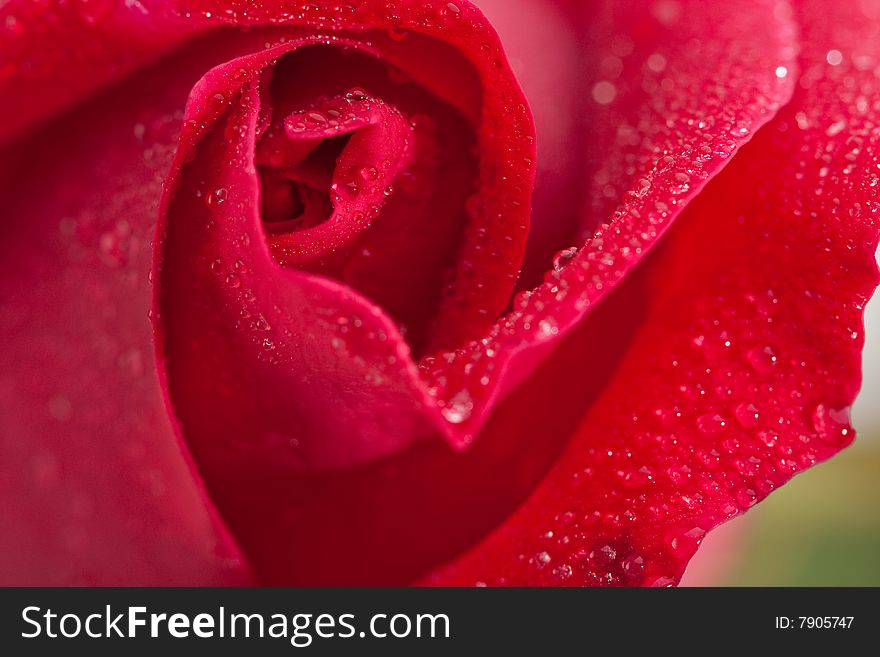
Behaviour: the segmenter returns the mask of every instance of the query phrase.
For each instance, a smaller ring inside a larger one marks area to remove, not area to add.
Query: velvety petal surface
[[[74,0],[70,2],[57,2],[53,0],[10,0],[0,5],[0,98],[16,100],[0,105],[0,140],[5,139],[74,104],[105,84],[121,79],[184,40],[197,27],[182,16],[176,4],[162,0]]]
[[[33,136],[8,145],[0,153],[3,164],[2,269],[0,288],[0,339],[5,347],[0,377],[0,460],[4,464],[0,484],[0,582],[21,585],[152,585],[241,584],[253,581],[238,549],[218,519],[194,471],[184,457],[168,415],[153,362],[152,332],[149,318],[151,246],[162,186],[178,136],[186,95],[210,61],[204,54],[207,42],[174,60],[175,77],[160,67],[138,75],[43,128]]]

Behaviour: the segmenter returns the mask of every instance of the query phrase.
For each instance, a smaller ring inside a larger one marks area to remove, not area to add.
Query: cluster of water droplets
[[[471,20],[476,17],[473,10],[469,5],[443,1],[405,4],[395,2],[377,3],[366,6],[356,3],[336,3],[330,4],[309,2],[277,4],[239,0],[233,0],[223,3],[223,8],[215,7],[216,3],[190,0],[178,11],[183,18],[201,18],[233,22],[240,25],[248,22],[285,24],[305,22],[324,25],[329,28],[373,23],[378,19],[384,23],[403,22],[404,18],[421,27],[439,26],[447,21],[460,19]],[[203,8],[206,4],[212,8]],[[97,2],[108,0],[91,0]]]
[[[674,15],[678,35],[658,50],[638,49],[627,35],[609,34],[605,51],[599,51],[597,72],[612,87],[594,88],[593,99],[608,115],[595,124],[601,132],[593,141],[601,145],[592,177],[594,216],[611,216],[612,220],[597,227],[584,224],[585,245],[558,252],[542,286],[518,294],[511,311],[493,326],[484,338],[420,364],[441,407],[465,390],[473,394],[469,409],[481,409],[481,398],[490,394],[499,371],[497,354],[505,358],[515,349],[563,337],[601,297],[615,287],[628,269],[642,258],[676,213],[697,192],[713,170],[717,169],[750,134],[755,121],[764,120],[784,96],[786,83],[773,72],[777,63],[757,59],[745,46],[739,55],[731,57],[727,38],[710,38],[717,26],[678,23],[682,12],[661,11],[664,16]],[[750,81],[742,86],[709,85],[697,95],[693,88],[715,78]],[[780,48],[780,63],[793,54]]]

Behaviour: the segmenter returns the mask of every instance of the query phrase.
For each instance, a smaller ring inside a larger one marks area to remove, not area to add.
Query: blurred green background
[[[880,297],[869,303],[866,315],[866,345],[863,362],[864,378],[862,393],[853,408],[853,422],[858,434],[855,443],[841,454],[799,475],[746,514],[710,533],[682,580],[682,585],[735,586],[880,586],[880,415]]]
[[[705,544],[707,554],[698,554],[690,569],[701,569],[699,581],[692,581],[696,574],[688,573],[683,584],[734,586],[880,586],[880,514],[876,508],[880,495],[880,449],[858,444],[834,459],[796,478],[746,515],[719,529],[720,537],[710,535]],[[716,562],[717,571],[712,574],[711,569],[710,557]]]

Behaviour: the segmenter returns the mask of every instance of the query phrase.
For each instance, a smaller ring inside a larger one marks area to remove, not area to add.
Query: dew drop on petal
[[[759,418],[759,412],[755,405],[750,403],[742,403],[737,405],[734,411],[734,414],[737,421],[741,426],[748,429],[756,426]]]
[[[617,94],[617,89],[610,81],[600,81],[593,86],[591,94],[594,101],[602,105],[606,105],[612,102],[615,98]]]
[[[852,438],[852,433],[850,422],[850,409],[846,407],[841,409],[836,409],[824,404],[818,404],[812,414],[812,424],[821,440],[834,444],[838,444]]]
[[[757,501],[757,494],[752,488],[744,487],[736,492],[736,501],[741,509],[747,509],[755,505]]]
[[[727,427],[727,421],[720,415],[716,413],[710,413],[698,417],[696,422],[698,430],[705,435],[709,435],[721,432]]]
[[[453,424],[459,424],[467,420],[470,416],[473,409],[473,401],[470,394],[467,390],[462,390],[453,396],[441,410],[442,416],[449,422]]]

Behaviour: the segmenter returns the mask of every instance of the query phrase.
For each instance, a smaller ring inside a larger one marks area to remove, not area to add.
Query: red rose
[[[834,454],[854,438],[846,412],[858,389],[862,307],[876,284],[880,15],[877,3],[783,2],[485,0],[479,5],[496,18],[527,95],[522,94],[489,21],[468,2],[156,0],[9,1],[0,8],[0,169],[4,193],[0,335],[6,353],[0,379],[4,464],[0,579],[5,583],[186,584],[674,584],[707,531],[755,504],[794,474]]]

